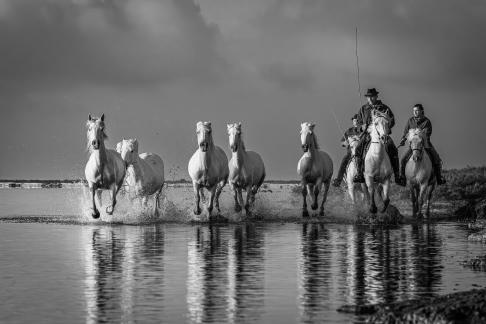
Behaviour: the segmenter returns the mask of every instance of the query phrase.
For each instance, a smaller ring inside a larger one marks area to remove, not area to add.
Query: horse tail
[[[263,183],[266,176],[265,170],[262,175],[257,184],[252,187],[252,194],[256,194]]]

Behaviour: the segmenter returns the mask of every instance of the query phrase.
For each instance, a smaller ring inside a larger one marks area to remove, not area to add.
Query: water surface
[[[465,259],[484,253],[482,244],[468,241],[465,226],[452,223],[405,225],[396,228],[364,227],[343,224],[293,223],[283,218],[281,222],[255,222],[220,224],[160,223],[138,225],[108,224],[104,222],[89,222],[80,215],[84,205],[78,191],[53,190],[49,191],[0,191],[0,244],[0,322],[19,323],[32,322],[55,323],[139,322],[202,323],[296,323],[326,322],[333,323],[361,322],[364,318],[335,311],[343,305],[396,301],[466,290],[486,284],[486,273],[463,268],[459,263]]]

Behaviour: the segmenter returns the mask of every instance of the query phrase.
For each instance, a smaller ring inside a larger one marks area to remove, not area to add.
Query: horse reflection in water
[[[332,293],[331,279],[338,274],[331,274],[332,269],[332,250],[331,246],[330,233],[324,224],[303,224],[301,237],[300,256],[298,263],[298,281],[299,303],[301,322],[310,322],[322,320],[324,313],[328,309],[329,298]]]
[[[213,226],[196,228],[196,240],[188,245],[188,263],[187,300],[190,322],[251,322],[259,319],[263,312],[264,288],[264,254],[263,231],[251,224],[235,226],[232,238],[229,228]]]
[[[113,322],[132,322],[142,314],[144,319],[157,320],[150,318],[151,312],[145,317],[145,307],[153,311],[144,301],[147,296],[160,295],[163,285],[163,263],[161,258],[164,253],[164,236],[161,226],[157,227],[125,228],[118,230],[107,228],[87,228],[82,237],[85,248],[84,254],[85,264],[85,274],[86,319],[86,323]],[[136,266],[141,263],[136,259],[139,255],[144,259],[150,258],[156,261],[144,263],[143,270]],[[155,275],[142,277],[139,273],[148,271]],[[163,313],[163,309],[158,309],[160,317]],[[143,286],[143,292],[139,287]]]
[[[391,229],[357,228],[350,226],[343,229],[329,228],[322,224],[302,224],[302,230],[298,270],[300,322],[313,322],[327,316],[331,313],[342,304],[332,304],[334,300],[345,300],[347,304],[360,305],[385,302],[391,303],[410,298],[433,297],[441,281],[441,241],[433,226],[425,225],[413,226],[409,228]]]

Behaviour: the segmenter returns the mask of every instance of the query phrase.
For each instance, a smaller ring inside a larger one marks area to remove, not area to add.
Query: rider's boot
[[[406,177],[405,172],[406,166],[412,154],[412,150],[410,149],[408,149],[404,154],[400,162],[400,175],[401,181],[400,185],[406,186]]]
[[[436,175],[437,184],[440,185],[445,184],[446,182],[445,178],[443,178],[442,173],[442,162],[438,154],[434,148],[430,147],[431,148],[426,148],[426,150],[429,155],[429,157],[431,157],[435,175]]]
[[[341,163],[337,176],[332,182],[332,185],[336,187],[339,187],[346,171],[347,166],[349,161],[350,156],[349,152],[342,160]]]
[[[395,178],[395,183],[401,186],[405,186],[406,184],[406,179],[404,182],[404,177],[402,178],[400,174],[399,162],[398,153],[396,149],[394,150],[389,150],[389,154],[390,160],[394,174]]]
[[[353,182],[356,183],[364,183],[365,181],[363,173],[364,172],[363,159],[361,156],[357,155],[356,157],[357,169],[357,173],[353,179]]]

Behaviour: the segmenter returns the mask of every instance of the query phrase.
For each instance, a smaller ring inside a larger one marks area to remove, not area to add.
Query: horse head
[[[352,156],[355,156],[356,154],[356,150],[358,146],[360,139],[361,138],[357,135],[352,135],[354,136],[349,136],[347,139],[351,152]]]
[[[229,144],[232,151],[233,152],[237,152],[241,144],[242,146],[242,141],[241,137],[242,135],[241,126],[241,122],[238,123],[228,124],[227,125],[227,129],[229,137]]]
[[[88,119],[86,123],[87,131],[87,146],[88,150],[99,150],[100,146],[104,141],[107,137],[105,132],[104,113],[98,118],[89,114]]]
[[[304,152],[308,152],[310,148],[319,149],[316,138],[314,133],[315,123],[303,122],[301,125],[301,132],[300,130],[301,138],[301,146]]]
[[[386,115],[376,111],[373,111],[372,116],[372,125],[370,125],[371,129],[371,136],[373,141],[379,141],[386,145],[389,138],[391,132],[389,126],[390,122],[388,117]]]
[[[117,150],[118,152],[118,148],[120,149],[119,153],[127,166],[134,163],[134,162],[138,160],[138,143],[137,139],[124,139],[117,145]],[[120,146],[119,148],[118,146],[119,144]]]
[[[421,161],[423,157],[423,153],[425,146],[425,140],[426,142],[425,134],[422,130],[418,129],[410,129],[407,137],[410,144],[410,147],[412,151],[412,157],[414,162],[416,162]]]
[[[212,133],[211,122],[205,122],[199,121],[196,126],[196,130],[198,143],[198,147],[200,148],[202,152],[206,152],[213,143],[212,137]]]

